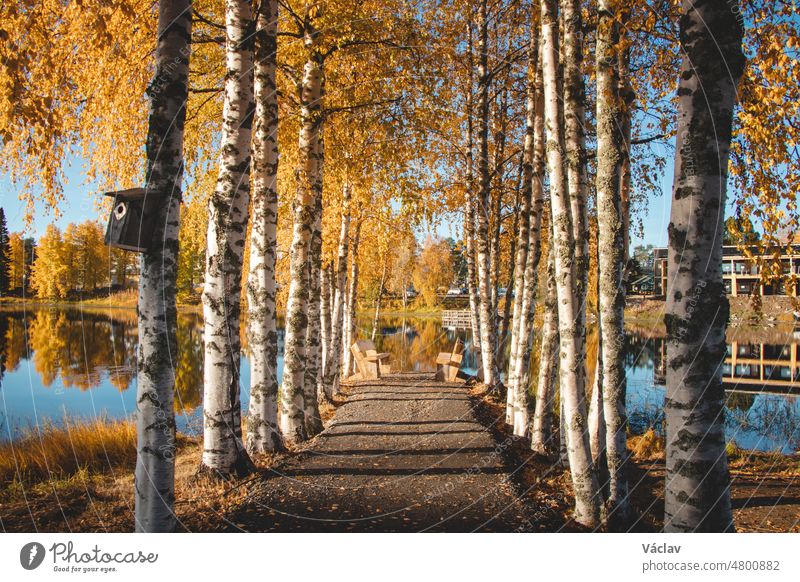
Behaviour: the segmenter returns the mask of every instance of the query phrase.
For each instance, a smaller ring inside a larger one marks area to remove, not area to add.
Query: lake
[[[137,334],[135,311],[129,309],[103,310],[87,309],[39,308],[24,310],[0,309],[0,440],[16,439],[24,431],[50,424],[58,426],[96,417],[112,419],[127,418],[135,412],[135,353]],[[800,449],[800,347],[791,333],[743,334],[733,331],[723,369],[727,397],[726,418],[727,438],[743,448],[767,451],[795,452]],[[403,370],[434,371],[437,353],[450,350],[457,337],[462,339],[466,346],[463,368],[471,374],[478,368],[469,330],[443,327],[440,317],[381,317],[374,339],[379,350],[391,353],[393,365]],[[641,432],[650,427],[663,431],[665,355],[664,340],[645,330],[628,332],[626,352],[628,387],[627,402],[632,431]],[[178,429],[189,434],[202,433],[202,320],[197,313],[180,313],[178,323],[178,344],[175,405]],[[249,369],[246,338],[241,365],[243,407],[246,412],[249,396]],[[359,319],[358,337],[371,337],[371,318]],[[591,369],[596,360],[592,331],[587,358]],[[279,336],[279,378],[282,372],[282,329]]]

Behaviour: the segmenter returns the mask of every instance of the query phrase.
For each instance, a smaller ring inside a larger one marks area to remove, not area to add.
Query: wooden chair
[[[391,355],[387,353],[378,353],[372,341],[366,340],[358,340],[350,347],[358,372],[359,379],[375,379],[379,378],[383,375],[391,373],[391,367],[387,360]]]
[[[445,381],[452,382],[456,380],[463,359],[464,345],[460,339],[457,339],[452,352],[443,352],[439,354],[436,360],[436,379],[439,381]]]

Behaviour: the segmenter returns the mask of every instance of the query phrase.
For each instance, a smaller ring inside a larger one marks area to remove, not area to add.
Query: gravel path
[[[227,517],[235,527],[251,531],[514,531],[531,529],[537,511],[519,500],[510,475],[513,470],[504,464],[503,446],[477,418],[465,384],[434,382],[431,374],[396,374],[377,381],[360,381],[351,386],[347,402],[339,407],[330,426],[303,451],[273,468],[244,504]]]

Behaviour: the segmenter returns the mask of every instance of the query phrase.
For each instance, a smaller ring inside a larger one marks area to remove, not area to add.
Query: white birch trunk
[[[316,169],[311,187],[314,197],[314,209],[312,237],[310,241],[307,279],[309,288],[308,321],[305,343],[307,352],[304,387],[304,408],[307,435],[311,438],[323,430],[319,404],[322,381],[321,309],[322,299],[320,274],[322,267],[322,233],[323,197],[324,137],[321,124],[325,117],[320,116],[318,131],[314,154]],[[320,88],[319,109],[324,98],[324,76]]]
[[[479,14],[478,61],[478,121],[479,157],[478,161],[479,177],[479,194],[476,209],[476,222],[475,226],[477,249],[477,262],[482,365],[483,363],[484,382],[491,391],[496,390],[499,379],[496,367],[497,333],[497,312],[492,310],[491,275],[489,244],[490,181],[488,153],[488,132],[489,104],[488,97],[490,81],[488,73],[488,57],[487,0],[481,0]]]
[[[563,468],[569,468],[569,450],[568,439],[569,435],[566,426],[565,414],[563,400],[562,400],[560,405],[559,436],[559,445],[558,458],[560,463]]]
[[[192,4],[191,0],[158,1],[158,31],[155,55],[155,74],[149,93],[150,104],[146,150],[147,160],[146,188],[149,196],[164,197],[154,218],[162,232],[159,244],[141,256],[138,299],[137,396],[136,404],[137,450],[135,473],[135,531],[140,532],[171,532],[175,529],[174,500],[175,450],[174,383],[177,346],[176,286],[179,220],[183,166],[183,136],[188,86]]]
[[[315,200],[314,207],[313,229],[310,245],[310,250],[307,268],[307,284],[309,289],[308,318],[305,341],[306,347],[306,359],[304,389],[304,408],[306,431],[309,438],[314,436],[323,430],[323,425],[318,405],[319,399],[318,389],[321,384],[321,361],[322,357],[321,342],[321,304],[322,300],[320,282],[320,269],[322,245],[322,194],[321,171],[318,170],[313,187]],[[321,140],[318,140],[320,153],[316,156],[321,167],[323,157]]]
[[[265,0],[259,4],[255,42],[255,129],[253,163],[253,193],[248,284],[248,338],[251,354],[250,397],[246,445],[249,453],[264,453],[281,449],[282,443],[278,422],[277,333],[275,295],[276,291],[277,200],[278,135],[278,108],[276,84],[276,61],[278,5],[277,0]]]
[[[480,324],[479,301],[476,283],[475,215],[474,176],[474,168],[473,149],[474,145],[473,126],[473,100],[472,96],[473,84],[473,42],[472,23],[470,19],[467,24],[468,48],[468,87],[466,93],[467,130],[466,159],[466,193],[465,216],[465,238],[467,257],[467,284],[473,347],[480,348]]]
[[[293,208],[294,222],[292,243],[290,249],[290,283],[285,322],[284,366],[280,391],[280,419],[281,431],[285,440],[292,443],[297,443],[306,440],[304,388],[306,352],[305,347],[305,336],[308,323],[307,307],[308,303],[307,266],[311,233],[312,212],[313,199],[308,189],[306,177],[298,171],[297,180],[297,193]]]
[[[597,171],[596,180],[598,227],[598,294],[600,334],[597,379],[598,405],[602,405],[603,413],[599,419],[598,436],[605,440],[602,447],[609,477],[606,513],[609,525],[624,526],[629,519],[628,487],[625,475],[627,456],[626,372],[624,362],[625,335],[624,330],[625,287],[624,278],[626,260],[623,210],[621,196],[621,185],[624,139],[620,130],[623,123],[621,97],[618,93],[619,87],[618,50],[620,35],[614,1],[600,0],[598,6],[598,18],[596,60],[597,92]]]
[[[519,384],[516,374],[520,325],[523,297],[526,280],[526,268],[529,251],[530,216],[532,207],[534,129],[536,108],[535,78],[537,73],[538,37],[536,29],[532,26],[528,60],[528,81],[526,91],[526,119],[522,158],[522,190],[520,195],[519,222],[516,247],[514,293],[510,345],[507,378],[506,424],[514,424],[514,408]],[[507,300],[511,290],[507,289]]]
[[[703,2],[683,0],[680,24],[680,36],[683,59],[678,90],[678,125],[672,205],[669,229],[668,286],[665,321],[667,332],[667,390],[665,404],[667,436],[665,506],[664,529],[669,532],[712,532],[733,531],[724,427],[724,392],[721,380],[722,362],[726,353],[725,330],[730,312],[722,277],[722,240],[729,153],[737,85],[744,67],[742,51],[742,25],[737,3],[726,0],[710,0]]]
[[[492,125],[497,125],[497,129],[494,135],[494,159],[492,164],[490,176],[494,176],[495,184],[494,194],[492,197],[491,178],[489,182],[490,196],[493,206],[490,216],[490,223],[492,236],[490,244],[490,272],[492,311],[496,315],[499,311],[500,238],[502,229],[501,213],[504,190],[504,169],[503,160],[505,153],[507,105],[507,91],[504,86],[499,104],[494,101],[494,113]],[[502,367],[505,337],[500,333],[501,329],[495,329],[497,347],[495,351],[496,369],[498,374]]]
[[[329,306],[328,310],[330,317],[334,313],[335,301],[334,281],[335,281],[332,262],[327,267],[328,291],[328,295],[327,297]],[[328,345],[330,345],[332,330],[332,319],[329,323]]]
[[[324,373],[330,354],[332,301],[331,302],[332,282],[330,264],[326,264],[320,271],[320,284],[321,306],[320,318],[321,324],[321,341],[322,357],[320,369],[320,377],[321,381],[318,388],[320,397],[330,399],[329,388],[325,386],[324,381],[325,378]]]
[[[381,280],[380,280],[373,321],[371,338],[373,342],[376,338],[379,320],[382,297],[384,290],[387,274],[387,264],[385,258],[384,260],[382,270]]]
[[[349,374],[344,370],[347,366],[349,369],[350,361],[347,352],[349,351],[348,344],[351,338],[350,328],[349,307],[349,286],[350,282],[348,278],[348,284],[343,297],[344,302],[343,315],[343,325],[340,348],[342,356],[342,361],[340,367],[340,380],[345,380]]]
[[[336,266],[336,274],[329,349],[330,357],[326,360],[323,381],[330,399],[338,390],[338,384],[341,377],[341,365],[345,324],[344,317],[349,246],[350,212],[351,190],[349,183],[345,182],[343,189],[342,214]]]
[[[501,347],[498,353],[498,370],[502,370],[507,366],[506,345],[510,343],[511,313],[512,291],[514,287],[517,274],[515,267],[515,262],[512,262],[510,267],[507,281],[505,286],[506,292],[504,296],[502,320],[499,335],[499,344]],[[515,211],[514,222],[511,230],[509,256],[510,259],[515,259],[516,253],[517,237],[519,217]],[[522,168],[520,167],[516,186],[517,198],[519,198],[520,184],[520,178],[522,174]]]
[[[558,326],[557,297],[555,283],[554,253],[551,245],[548,258],[547,285],[545,307],[537,384],[535,411],[531,429],[531,449],[536,453],[549,457],[555,456],[557,444],[554,440],[553,428],[554,416],[554,404],[556,393],[556,381],[558,361]]]
[[[598,482],[591,460],[586,423],[587,418],[583,350],[584,335],[580,313],[582,309],[577,292],[579,277],[576,272],[576,246],[582,242],[574,240],[569,192],[565,171],[564,140],[559,123],[559,100],[557,76],[558,62],[556,0],[542,0],[543,79],[544,83],[547,145],[546,149],[550,176],[552,227],[551,243],[554,248],[561,360],[559,368],[561,396],[564,412],[569,461],[576,502],[575,520],[584,526],[593,527],[598,526],[600,515],[600,502]]]
[[[294,224],[290,255],[290,285],[287,305],[284,368],[280,394],[281,429],[285,440],[295,443],[308,439],[305,414],[306,402],[305,391],[307,358],[306,335],[309,323],[309,273],[308,265],[312,254],[311,243],[315,227],[316,199],[318,194],[316,185],[319,171],[321,112],[321,93],[323,73],[319,56],[312,50],[305,64],[300,86],[301,124],[298,147],[300,152],[300,166],[296,172],[297,194],[294,203]]]
[[[525,283],[523,287],[519,322],[514,374],[516,384],[514,406],[514,435],[525,436],[529,428],[529,418],[530,400],[528,388],[530,383],[530,366],[537,292],[539,264],[541,257],[541,229],[544,207],[545,140],[543,88],[541,68],[537,66],[536,81],[536,89],[537,93],[534,124],[534,143],[532,155],[530,180],[532,192],[532,203],[528,233],[529,238],[528,242],[529,248],[527,255],[524,275]]]
[[[344,340],[342,348],[344,353],[343,364],[341,374],[342,379],[345,379],[353,373],[353,361],[350,347],[355,340],[356,334],[356,305],[359,270],[358,259],[358,255],[360,240],[361,222],[359,219],[356,224],[352,245],[351,267],[347,292],[345,311],[345,331]]]
[[[563,104],[561,115],[563,119],[566,169],[572,232],[574,244],[574,288],[576,309],[574,334],[577,360],[585,363],[581,369],[584,388],[586,383],[585,373],[586,351],[586,304],[589,268],[589,248],[587,200],[588,193],[587,162],[585,140],[586,117],[585,112],[586,97],[582,51],[583,41],[583,27],[580,0],[561,0],[561,52]]]
[[[480,322],[479,301],[476,283],[476,277],[474,227],[474,219],[475,215],[473,201],[468,198],[465,216],[465,232],[467,259],[467,275],[468,279],[467,284],[469,299],[470,319],[473,344],[477,350],[480,348]],[[467,183],[473,183],[470,179]]]
[[[600,472],[601,466],[604,462],[604,457],[606,446],[606,429],[604,417],[603,399],[602,364],[602,353],[599,353],[597,365],[595,369],[594,378],[590,394],[588,421],[588,426],[590,446],[593,461],[598,468],[598,473]]]
[[[253,86],[252,16],[251,4],[243,0],[226,0],[226,72],[220,159],[217,186],[209,201],[209,215],[206,258],[206,270],[203,297],[204,331],[204,447],[201,467],[220,475],[245,474],[252,466],[242,441],[240,389],[240,362],[241,352],[240,325],[242,262],[249,208],[251,128],[254,111]]]

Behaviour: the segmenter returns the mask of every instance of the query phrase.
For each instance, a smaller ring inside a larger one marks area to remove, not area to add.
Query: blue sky
[[[64,193],[65,199],[59,208],[61,216],[58,220],[54,220],[53,212],[47,212],[44,204],[38,203],[35,208],[34,220],[26,235],[38,238],[44,233],[47,225],[55,222],[62,230],[71,222],[82,222],[89,218],[95,219],[99,216],[95,206],[96,197],[91,194],[96,189],[89,185],[85,184],[85,176],[82,166],[82,160],[71,156],[65,171],[68,181],[64,186]],[[13,185],[12,181],[7,174],[0,174],[0,206],[4,209],[9,231],[22,231],[25,225],[24,220],[25,204],[19,200],[19,189]]]

